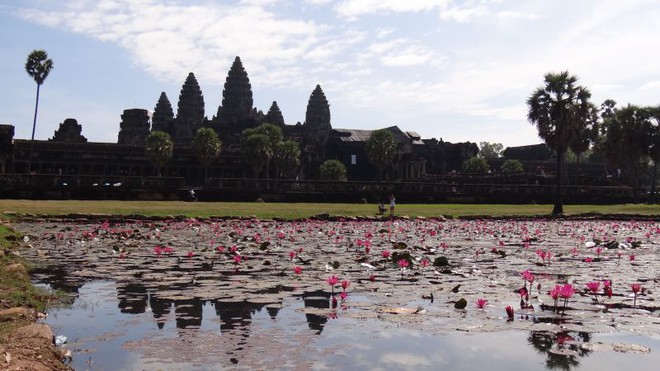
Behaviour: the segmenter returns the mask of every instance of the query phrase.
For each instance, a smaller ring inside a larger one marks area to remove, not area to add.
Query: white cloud
[[[337,10],[340,15],[347,17],[355,17],[363,15],[378,13],[414,12],[429,11],[433,9],[445,6],[451,0],[417,0],[413,1],[391,0],[342,0],[337,6]]]
[[[426,118],[454,116],[495,126],[497,122],[525,122],[525,98],[540,84],[545,72],[567,70],[580,77],[580,82],[591,89],[595,104],[609,97],[624,103],[657,104],[660,75],[657,68],[660,51],[652,47],[660,37],[660,30],[656,25],[660,9],[648,0],[597,0],[542,2],[479,0],[428,0],[412,1],[390,0],[301,0],[297,2],[266,0],[223,2],[171,0],[167,2],[151,0],[106,0],[98,1],[51,2],[49,9],[26,9],[18,11],[21,17],[44,26],[105,41],[124,49],[135,66],[161,81],[168,81],[180,86],[188,72],[193,71],[201,84],[221,85],[235,56],[240,56],[249,75],[255,96],[265,89],[285,91],[294,96],[308,95],[317,83],[321,83],[331,103],[334,117],[340,116],[335,109],[371,114],[411,125],[412,130]],[[294,122],[303,119],[304,114],[294,118],[284,112],[286,118]],[[499,135],[515,133],[499,129],[489,131]],[[300,105],[303,113],[306,100],[288,106]],[[337,123],[338,127],[351,127],[345,123]],[[355,121],[365,121],[356,117],[348,117]]]

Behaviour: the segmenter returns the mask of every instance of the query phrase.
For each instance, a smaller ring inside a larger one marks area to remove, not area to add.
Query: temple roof
[[[334,133],[339,140],[343,142],[366,142],[375,130],[349,129],[333,129]],[[392,126],[383,129],[392,132],[394,141],[396,143],[406,142],[416,145],[426,145],[421,139],[420,135],[415,132],[409,131],[403,131],[396,126]]]

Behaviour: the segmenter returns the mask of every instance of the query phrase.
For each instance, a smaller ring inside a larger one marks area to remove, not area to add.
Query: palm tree
[[[160,131],[152,131],[146,139],[145,148],[145,156],[153,163],[157,170],[158,177],[161,177],[161,170],[173,155],[173,143],[168,133]]]
[[[39,101],[40,87],[43,83],[53,68],[53,61],[49,59],[46,51],[42,50],[34,50],[29,55],[25,67],[26,71],[34,80],[37,84],[36,100],[31,138],[31,143],[27,169],[28,173],[31,171],[32,156],[34,145],[34,140],[37,118],[38,107]]]
[[[208,177],[208,168],[213,161],[219,157],[221,150],[221,143],[215,130],[208,128],[202,128],[198,129],[192,142],[192,148],[204,168],[204,181],[206,184]]]
[[[257,179],[263,168],[269,161],[273,154],[273,151],[270,140],[265,134],[253,134],[243,138],[242,145],[242,151],[248,161],[253,169]]]
[[[536,89],[528,99],[527,103],[529,107],[528,120],[537,126],[539,136],[548,146],[556,152],[557,161],[556,196],[552,215],[558,215],[563,213],[563,206],[561,196],[561,190],[562,164],[564,155],[572,138],[585,127],[591,93],[584,87],[577,85],[578,78],[573,75],[569,75],[568,70],[560,73],[549,73],[545,75],[544,85]]]
[[[275,149],[274,158],[274,162],[279,173],[286,177],[293,177],[300,163],[300,158],[301,152],[298,142],[291,140],[286,140],[278,143]]]
[[[613,115],[605,118],[603,125],[604,139],[600,147],[610,165],[623,170],[630,180],[634,195],[637,195],[639,176],[647,164],[654,137],[651,132],[653,115],[652,109],[631,105],[615,110]]]
[[[383,176],[383,170],[392,163],[396,155],[396,145],[394,142],[392,132],[385,129],[381,129],[372,132],[368,140],[367,140],[365,148],[370,162],[378,168],[379,174],[379,180],[382,180]]]
[[[599,110],[595,105],[589,104],[587,108],[588,112],[584,112],[585,124],[582,128],[577,128],[575,135],[571,139],[569,146],[570,150],[576,155],[576,179],[579,179],[580,167],[580,161],[581,155],[585,153],[597,139],[599,128]]]
[[[266,167],[266,178],[269,178],[270,168],[270,163],[275,153],[277,145],[282,141],[282,129],[275,125],[269,123],[265,123],[255,128],[245,129],[242,133],[242,141],[243,151],[257,173],[258,174],[265,165]],[[249,139],[253,136],[258,136],[263,137],[258,139]],[[257,148],[254,147],[256,144]]]

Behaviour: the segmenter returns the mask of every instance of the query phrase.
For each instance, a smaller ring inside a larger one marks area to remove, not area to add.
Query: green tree
[[[291,140],[286,140],[278,143],[275,149],[274,158],[274,162],[279,174],[284,177],[293,177],[300,163],[301,151],[298,142]]]
[[[652,137],[649,130],[652,126],[652,109],[629,105],[626,107],[617,109],[612,116],[606,118],[603,123],[604,138],[599,149],[604,153],[607,162],[613,167],[624,170],[628,177],[634,194],[637,194],[640,176],[648,164],[648,157]]]
[[[562,186],[562,164],[564,155],[567,150],[573,136],[586,126],[588,109],[590,104],[589,100],[591,96],[590,92],[584,87],[577,85],[577,77],[565,71],[560,73],[549,73],[545,75],[544,85],[536,89],[526,101],[529,108],[527,117],[529,121],[537,127],[539,137],[544,140],[548,147],[556,152],[557,169],[556,184],[556,195],[554,207],[552,211],[553,215],[563,214],[563,206],[561,194]]]
[[[161,177],[161,170],[171,158],[173,154],[173,143],[168,133],[160,131],[152,131],[146,139],[145,146],[145,155],[153,164],[157,171],[157,175]]]
[[[580,167],[580,160],[582,155],[587,152],[596,141],[598,136],[599,128],[599,111],[597,107],[591,103],[584,107],[587,111],[580,113],[580,116],[584,117],[584,125],[576,128],[575,134],[571,137],[568,148],[575,156],[577,171],[576,177],[579,177]]]
[[[470,158],[463,162],[462,167],[462,171],[468,173],[484,173],[488,172],[490,168],[486,160],[486,159],[475,156]]]
[[[385,129],[381,129],[372,132],[366,143],[365,149],[370,162],[379,169],[379,180],[383,179],[383,170],[392,163],[396,155],[396,145],[395,145],[392,132]]]
[[[277,145],[281,142],[283,137],[281,128],[275,125],[269,123],[265,123],[255,128],[245,129],[242,134],[242,147],[244,155],[247,157],[247,161],[252,165],[257,177],[265,165],[266,168],[266,177],[268,178],[270,171],[270,163],[275,153]],[[260,139],[249,139],[253,136],[258,136]],[[254,148],[255,144],[259,148]]]
[[[347,173],[346,168],[344,164],[337,160],[327,160],[321,164],[320,169],[320,177],[322,180],[341,181],[347,181]]]
[[[246,160],[251,166],[254,171],[254,176],[258,179],[265,166],[273,155],[273,150],[269,138],[264,134],[255,133],[243,138],[242,143],[242,151],[245,156]]]
[[[197,130],[192,142],[192,148],[204,168],[204,181],[207,182],[208,176],[208,168],[219,156],[221,152],[221,148],[222,144],[218,137],[217,133],[212,128],[201,128]]]
[[[30,151],[29,153],[27,170],[28,174],[31,171],[32,157],[34,146],[34,141],[36,126],[39,101],[40,91],[40,87],[44,82],[50,72],[54,67],[53,61],[48,56],[47,52],[43,50],[33,50],[28,56],[25,66],[26,71],[30,77],[32,77],[37,84],[36,98],[31,139]]]
[[[523,165],[521,161],[514,159],[508,159],[501,165],[500,170],[505,173],[523,172]]]
[[[495,159],[500,158],[503,150],[503,145],[500,143],[480,142],[479,147],[479,151],[478,156],[487,159]]]

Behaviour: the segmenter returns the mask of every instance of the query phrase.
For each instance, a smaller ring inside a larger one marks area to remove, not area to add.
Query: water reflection
[[[330,293],[320,290],[308,292],[302,295],[305,308],[326,309],[330,309]],[[305,314],[309,329],[314,330],[316,334],[320,335],[328,319],[327,315],[323,315],[307,312]]]
[[[137,314],[144,313],[147,306],[148,295],[147,290],[142,284],[132,283],[117,283],[117,291],[118,307],[122,313]]]
[[[579,367],[580,363],[580,357],[586,357],[591,353],[588,349],[582,348],[579,344],[591,342],[591,335],[586,332],[574,332],[564,331],[555,333],[550,331],[532,331],[527,339],[528,343],[541,355],[546,356],[545,365],[547,369],[552,369],[571,370]]]

